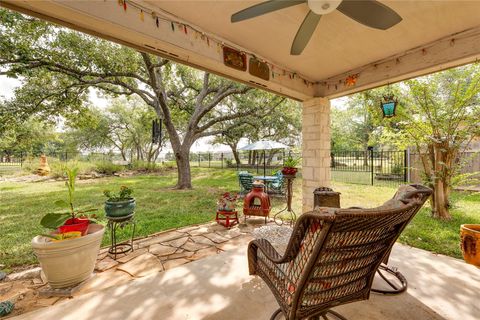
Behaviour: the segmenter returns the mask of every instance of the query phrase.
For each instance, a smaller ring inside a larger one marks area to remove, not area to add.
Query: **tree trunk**
[[[235,145],[231,144],[229,144],[230,149],[231,148],[234,158],[236,162],[237,166],[241,165],[241,161],[238,153],[236,147],[236,143]]]
[[[436,179],[434,184],[433,207],[433,211],[432,213],[434,218],[446,220],[452,219],[448,209],[448,196],[445,192],[444,183],[443,179]]]
[[[189,148],[180,148],[182,149],[175,153],[175,157],[177,166],[178,174],[178,179],[177,183],[175,187],[177,189],[191,189],[192,187],[191,179],[191,175],[189,159]]]

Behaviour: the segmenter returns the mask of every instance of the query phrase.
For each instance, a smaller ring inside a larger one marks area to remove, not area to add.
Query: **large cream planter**
[[[32,239],[32,246],[50,286],[53,288],[66,288],[77,284],[89,278],[94,269],[104,232],[104,226],[96,224],[90,224],[87,235],[82,237],[58,242],[51,242],[48,238],[41,236],[37,236]]]

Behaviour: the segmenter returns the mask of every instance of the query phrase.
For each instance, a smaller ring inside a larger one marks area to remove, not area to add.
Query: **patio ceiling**
[[[297,30],[308,10],[307,6],[302,4],[234,24],[230,23],[230,15],[260,1],[160,1],[142,0],[126,1],[126,10],[115,1],[3,1],[1,5],[59,23],[63,25],[169,58],[300,100],[306,100],[312,97],[336,97],[458,65],[474,61],[480,56],[480,1],[383,1],[402,16],[403,21],[389,30],[381,31],[365,27],[336,11],[323,17],[310,42],[300,56],[290,56],[290,46]],[[246,52],[247,58],[255,56],[269,64],[271,77],[267,81],[251,75],[247,71],[240,71],[224,66],[221,47],[225,45]],[[344,81],[351,75],[358,75],[355,85],[347,86]],[[155,17],[160,17],[159,27],[155,22]],[[145,19],[140,19],[141,9]]]

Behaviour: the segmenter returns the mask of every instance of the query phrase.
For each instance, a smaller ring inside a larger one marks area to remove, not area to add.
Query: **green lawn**
[[[104,198],[101,192],[105,189],[116,189],[121,185],[127,185],[134,188],[137,202],[137,236],[144,236],[164,230],[210,221],[214,219],[216,199],[225,191],[239,191],[235,170],[228,170],[193,168],[192,172],[195,189],[185,191],[171,190],[176,180],[176,171],[170,171],[161,175],[146,175],[127,177],[116,177],[79,181],[77,187],[76,202],[78,206],[99,208],[100,215],[103,216],[103,207]],[[37,223],[43,215],[56,209],[53,203],[56,199],[65,198],[66,192],[63,182],[0,182],[0,263],[5,264],[7,269],[37,262],[30,248],[31,237],[46,231]],[[459,247],[459,228],[461,223],[480,223],[480,194],[454,193],[453,198],[455,207],[452,211],[454,218],[450,221],[439,221],[431,219],[427,209],[423,209],[401,236],[400,241],[420,248],[461,258]],[[334,189],[341,192],[341,207],[358,206],[371,207],[379,205],[391,197],[395,191],[395,187],[355,185],[334,182]],[[298,213],[301,207],[301,179],[295,180],[294,211]],[[285,206],[282,198],[273,198],[273,213],[277,212]],[[108,239],[106,235],[103,244],[108,245]],[[123,240],[128,235],[122,234]]]
[[[127,185],[133,188],[137,204],[136,218],[137,224],[137,236],[144,236],[164,230],[210,221],[214,219],[217,198],[225,191],[238,191],[238,184],[235,170],[204,169],[192,168],[194,190],[171,190],[176,181],[176,171],[170,171],[163,175],[146,175],[127,177],[114,177],[91,180],[81,180],[77,182],[76,195],[76,202],[79,207],[94,207],[99,208],[100,217],[104,215],[102,207],[104,202],[103,189],[118,189],[120,185]],[[30,247],[30,241],[32,237],[45,231],[39,224],[40,218],[46,213],[57,209],[53,204],[55,200],[67,197],[67,193],[63,182],[0,182],[0,263],[5,265],[9,268],[17,266],[37,263]],[[273,199],[274,213],[283,207],[282,199]],[[295,200],[297,213],[300,208],[300,192],[296,193]],[[107,245],[109,240],[106,234],[102,244]],[[121,234],[122,239],[126,239],[127,235]]]

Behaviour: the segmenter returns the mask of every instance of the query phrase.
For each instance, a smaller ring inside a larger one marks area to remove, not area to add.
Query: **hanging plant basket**
[[[281,171],[284,176],[295,176],[298,171],[298,168],[294,167],[283,167],[282,171]]]

